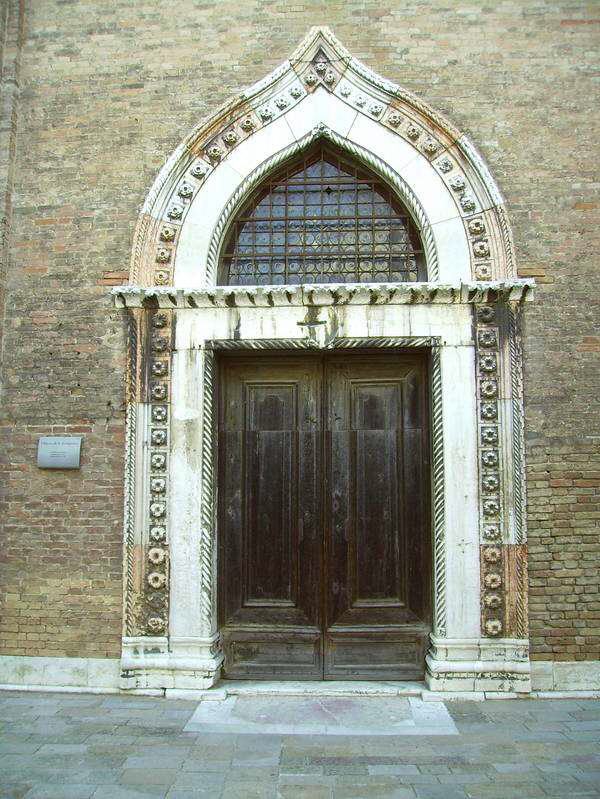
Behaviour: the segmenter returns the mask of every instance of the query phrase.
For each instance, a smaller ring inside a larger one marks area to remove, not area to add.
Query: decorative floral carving
[[[239,137],[235,130],[231,129],[224,133],[223,138],[224,143],[229,147],[233,146],[239,141]]]
[[[207,154],[209,158],[212,162],[218,162],[222,159],[224,154],[221,148],[217,145],[213,145],[208,148]]]
[[[167,410],[166,406],[162,405],[152,406],[152,420],[159,423],[164,422],[167,418]]]
[[[493,427],[481,427],[481,441],[485,444],[498,444],[498,432],[497,428]]]
[[[502,622],[498,619],[492,619],[486,621],[485,626],[486,633],[490,636],[498,636],[502,631]]]
[[[485,232],[485,226],[483,220],[479,218],[472,219],[468,221],[468,228],[469,232],[473,235],[477,235],[481,234]]]
[[[147,626],[150,632],[154,634],[159,634],[165,630],[165,621],[161,618],[157,616],[152,616],[148,618]]]
[[[345,98],[349,97],[351,93],[351,88],[349,84],[345,83],[341,86],[340,91],[340,95]]]
[[[275,100],[275,104],[281,111],[289,106],[289,102],[288,98],[284,95],[279,95]]]
[[[486,372],[492,372],[496,370],[497,365],[496,356],[493,354],[486,354],[479,357],[479,364],[481,369]]]
[[[151,525],[149,532],[150,539],[155,542],[161,542],[165,540],[166,536],[166,528],[162,525]]]
[[[170,281],[170,273],[164,270],[160,270],[155,273],[155,285],[168,285]]]
[[[164,470],[166,466],[166,455],[162,453],[153,453],[151,456],[151,469],[156,471],[160,470]]]
[[[491,306],[479,306],[477,309],[477,317],[479,322],[483,323],[488,324],[493,322],[495,317],[495,309]]]
[[[483,511],[485,516],[493,516],[498,514],[500,509],[499,502],[495,499],[489,499],[483,500]]]
[[[495,330],[486,329],[478,331],[478,338],[477,338],[479,346],[486,348],[491,348],[497,346],[497,338]]]
[[[150,483],[151,491],[154,493],[164,493],[166,489],[166,480],[163,478],[155,478],[157,477],[151,479]]]
[[[160,237],[162,241],[170,242],[175,239],[176,231],[173,227],[168,225],[164,225],[161,230]]]
[[[375,117],[380,117],[383,111],[383,106],[379,103],[375,102],[370,104],[368,109],[370,114]]]
[[[424,142],[422,146],[423,151],[429,155],[433,155],[437,152],[439,148],[439,144],[434,138],[428,137]]]
[[[394,111],[390,112],[387,118],[388,123],[394,127],[399,126],[402,120],[402,116],[399,112],[394,110]]]
[[[156,446],[161,446],[165,444],[167,439],[167,435],[166,430],[162,429],[153,429],[151,432],[151,443]]]
[[[178,195],[184,199],[188,199],[193,196],[194,188],[189,182],[183,181],[178,188]]]
[[[160,518],[165,515],[166,507],[163,502],[152,502],[150,505],[150,513],[152,517],[156,518]]]
[[[500,531],[498,526],[494,524],[484,525],[483,532],[483,538],[486,540],[500,540]]]
[[[474,242],[473,247],[474,256],[479,257],[485,257],[489,256],[490,252],[489,243],[485,240]]]
[[[330,69],[326,71],[326,72],[323,79],[325,84],[330,85],[330,86],[335,82],[336,78],[336,73],[332,70]]]
[[[480,385],[480,390],[483,397],[489,398],[496,397],[498,392],[498,386],[496,380],[483,380]]]
[[[153,376],[161,377],[167,374],[168,368],[166,361],[153,361],[151,369]]]
[[[305,81],[308,86],[313,86],[317,84],[319,80],[318,75],[312,71],[308,71],[304,77]]]
[[[154,400],[164,400],[167,396],[167,388],[165,384],[159,383],[153,383],[151,389],[151,395]]]
[[[314,62],[314,68],[318,75],[322,75],[326,70],[328,66],[328,60],[320,59]]]
[[[502,599],[500,595],[495,593],[487,593],[484,598],[484,603],[487,608],[493,610],[499,608],[502,604]]]
[[[417,126],[411,123],[407,126],[406,130],[406,134],[410,140],[416,141],[420,137],[421,131]],[[424,146],[427,152],[435,152],[435,150],[427,150],[427,141]],[[437,150],[437,144],[435,149]]]
[[[360,94],[355,98],[355,101],[356,105],[362,108],[366,103],[366,98],[364,95]]]
[[[460,204],[464,211],[471,211],[475,210],[476,206],[475,200],[473,196],[469,193],[465,192],[460,199]]]
[[[492,572],[485,575],[484,582],[486,588],[494,590],[498,588],[502,585],[502,579],[500,574]]]
[[[491,563],[496,563],[500,561],[501,557],[501,550],[497,547],[486,547],[484,551],[483,555],[486,562]]]
[[[156,257],[156,261],[160,263],[166,263],[170,261],[171,257],[171,250],[167,248],[162,247],[157,250]]]
[[[166,575],[162,573],[158,572],[152,572],[148,574],[147,579],[148,584],[154,589],[158,589],[163,588],[166,584]]]
[[[164,549],[157,547],[151,547],[148,552],[148,560],[155,565],[158,565],[164,562],[166,557]]]
[[[484,419],[489,421],[497,418],[497,406],[495,402],[482,402],[481,405],[481,417]]]
[[[298,99],[302,96],[303,92],[302,88],[298,85],[294,85],[289,91],[290,95],[295,99]]]
[[[458,192],[463,191],[466,187],[466,181],[462,176],[458,175],[449,180],[449,184],[453,191]]]
[[[240,122],[240,127],[244,132],[249,133],[255,129],[256,125],[254,120],[251,116],[247,116]]]
[[[482,462],[484,466],[488,468],[492,468],[497,467],[499,461],[498,454],[497,450],[482,450]]]
[[[454,166],[452,161],[447,157],[442,157],[438,162],[438,166],[440,170],[444,173],[448,173],[452,170]]]
[[[209,166],[205,162],[201,161],[197,161],[192,167],[190,171],[191,171],[192,176],[198,179],[203,179],[207,175],[209,170]]]
[[[157,352],[161,352],[165,351],[168,347],[168,339],[165,337],[158,334],[152,336],[151,346],[153,351]]]
[[[497,474],[488,474],[483,476],[482,481],[482,485],[485,491],[494,492],[498,490],[500,482]]]
[[[171,219],[181,219],[183,214],[183,206],[174,202],[168,209],[167,216]]]
[[[492,272],[490,264],[478,264],[476,271],[476,278],[479,280],[487,280],[491,279]]]

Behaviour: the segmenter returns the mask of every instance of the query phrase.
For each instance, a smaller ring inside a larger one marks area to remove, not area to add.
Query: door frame
[[[137,401],[129,407],[125,558],[125,630],[122,662],[124,687],[206,688],[218,682],[222,657],[216,610],[217,572],[214,511],[215,357],[220,350],[253,351],[419,347],[431,351],[432,529],[433,548],[433,631],[427,659],[426,683],[442,690],[530,690],[526,616],[526,555],[518,535],[522,523],[521,480],[520,311],[528,287],[524,284],[402,285],[345,285],[174,290],[138,289],[120,293],[120,300],[130,311],[130,362],[137,365]]]
[[[418,363],[423,375],[424,401],[423,410],[424,432],[423,451],[427,451],[426,462],[430,478],[432,477],[431,458],[434,448],[431,428],[432,418],[433,361],[436,363],[437,380],[439,380],[439,340],[432,336],[425,340],[412,337],[390,337],[370,345],[370,340],[338,337],[331,340],[326,347],[307,346],[290,348],[285,340],[267,340],[253,339],[237,342],[239,346],[232,345],[230,340],[213,340],[208,347],[213,363],[210,373],[213,377],[209,396],[205,395],[203,401],[209,402],[213,408],[214,432],[210,448],[210,456],[213,462],[212,473],[216,476],[211,491],[213,505],[214,545],[216,549],[216,595],[219,605],[216,612],[219,628],[225,621],[220,605],[226,594],[224,581],[223,559],[226,555],[221,538],[219,526],[222,521],[220,507],[220,480],[222,473],[218,443],[220,430],[219,426],[223,409],[223,385],[225,364],[228,357],[235,358],[238,365],[247,357],[248,361],[272,357],[268,364],[273,365],[273,356],[278,356],[289,364],[291,358],[310,355],[320,357],[337,355],[365,360],[366,356],[387,356],[386,364],[395,353],[399,356],[399,366],[408,362],[400,359],[403,354],[414,364]],[[423,491],[427,509],[423,524],[419,531],[429,535],[427,553],[421,565],[427,569],[427,618],[421,619],[430,631],[433,627],[433,567],[434,561],[431,517],[434,485],[431,478],[430,483]],[[229,679],[259,680],[318,679],[315,677],[279,677],[274,676],[246,676]],[[379,678],[322,676],[326,680],[342,679],[346,680],[393,679],[388,676]],[[322,578],[328,574],[325,539],[322,543]],[[321,413],[326,414],[324,404],[327,396],[326,385],[322,384]],[[409,621],[406,625],[406,635],[410,635],[415,623]],[[322,627],[321,634],[327,638],[327,627]],[[424,671],[427,646],[422,654]],[[319,590],[324,593],[326,583],[322,583]],[[438,457],[443,458],[443,450],[438,449]],[[326,661],[325,641],[322,655]],[[441,440],[441,430],[437,430],[437,435]],[[443,480],[443,468],[438,471]],[[443,535],[438,535],[439,540],[443,543]],[[409,679],[420,679],[412,675]],[[443,498],[443,491],[438,494]]]

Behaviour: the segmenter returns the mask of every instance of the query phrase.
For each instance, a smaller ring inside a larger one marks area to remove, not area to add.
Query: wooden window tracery
[[[379,177],[324,144],[319,144],[308,153],[272,175],[250,199],[231,225],[221,257],[219,283],[233,285],[264,285],[342,282],[411,282],[427,279],[423,248],[417,227],[410,215],[391,190]]]

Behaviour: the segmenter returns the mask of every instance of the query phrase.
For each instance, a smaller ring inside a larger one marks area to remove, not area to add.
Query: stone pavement
[[[199,702],[138,696],[0,692],[0,796],[33,799],[140,799],[144,797],[240,799],[508,799],[600,797],[600,700],[497,700],[422,703],[420,699],[401,697],[378,700],[386,703],[376,708],[373,699],[316,698],[293,701],[280,697],[238,697],[235,703]],[[261,720],[295,732],[242,732],[243,728],[255,730]],[[352,721],[369,734],[338,734]],[[226,725],[227,732],[212,731],[210,725]],[[399,726],[389,735],[390,725]],[[360,702],[371,702],[368,710]]]

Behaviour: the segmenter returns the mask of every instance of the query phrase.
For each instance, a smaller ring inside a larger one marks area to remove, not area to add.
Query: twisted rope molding
[[[237,340],[226,339],[213,341],[207,344],[212,350],[276,350],[280,349],[323,350],[343,348],[425,348],[437,346],[440,338],[434,337],[380,337],[376,338],[364,337],[338,337],[322,345],[314,339],[259,339]]]
[[[200,544],[201,604],[201,613],[207,635],[211,631],[213,620],[213,560],[215,537],[214,502],[215,487],[214,482],[214,412],[213,408],[215,383],[214,355],[211,347],[206,346],[203,353],[202,435],[201,482],[201,529],[202,535]]]
[[[203,387],[202,476],[202,491],[201,510],[203,545],[201,559],[203,594],[207,600],[206,607],[203,602],[203,616],[207,621],[212,618],[212,598],[210,591],[206,594],[206,587],[212,585],[212,555],[214,547],[215,526],[214,521],[214,469],[213,429],[214,367],[214,351],[221,350],[327,349],[369,347],[378,348],[431,348],[432,418],[433,494],[433,530],[435,610],[434,615],[436,635],[443,637],[446,632],[446,573],[444,451],[443,437],[442,384],[440,350],[441,338],[433,337],[381,337],[377,338],[359,337],[338,337],[322,347],[315,340],[279,339],[234,340],[228,339],[212,340],[205,343],[205,353]]]
[[[428,276],[428,280],[437,280],[439,276],[438,258],[431,226],[424,210],[414,192],[406,182],[379,157],[362,147],[336,133],[324,124],[320,124],[302,138],[272,156],[265,161],[239,185],[227,202],[214,228],[207,257],[205,281],[208,286],[217,282],[220,251],[230,222],[244,202],[249,193],[271,172],[287,160],[300,153],[320,138],[324,138],[363,162],[387,182],[406,206],[416,222],[423,239]]]
[[[519,313],[515,307],[509,307],[509,344],[512,420],[512,458],[515,529],[515,544],[523,544],[526,540],[526,529],[524,509],[525,497],[524,441],[524,423],[522,405],[523,396],[522,373],[522,351],[520,334]]]
[[[527,638],[528,636],[527,582],[527,552],[525,547],[519,546],[515,556],[515,573],[517,584],[515,592],[516,593],[515,610],[515,629],[514,633],[516,638]]]
[[[137,356],[138,340],[137,321],[133,313],[129,311],[127,322],[127,340],[126,385],[127,398],[125,428],[125,449],[124,510],[124,553],[125,575],[123,590],[124,616],[123,620],[124,634],[130,637],[133,633],[134,578],[135,506],[136,450],[137,426],[136,389],[137,377]]]
[[[445,510],[444,454],[443,433],[442,384],[440,346],[433,346],[432,350],[431,367],[432,403],[432,471],[433,493],[433,534],[434,592],[435,596],[434,607],[434,629],[437,636],[442,637],[446,636],[446,555]]]

